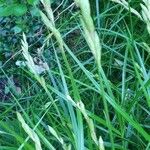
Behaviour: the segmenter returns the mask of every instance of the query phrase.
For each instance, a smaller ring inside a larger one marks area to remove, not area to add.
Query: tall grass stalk
[[[107,102],[104,95],[104,88],[102,80],[107,81],[105,75],[101,66],[101,49],[100,40],[98,34],[95,29],[93,21],[91,15],[90,5],[88,0],[84,0],[84,2],[80,0],[75,0],[76,3],[79,8],[80,6],[81,14],[81,22],[83,27],[84,33],[85,38],[95,58],[97,64],[100,84],[101,92],[99,93],[101,93],[104,105],[105,114],[108,126],[109,127],[110,137],[112,145],[112,149],[116,149],[114,147],[114,142],[112,130],[111,123],[109,115],[109,112]],[[111,90],[107,84],[108,89],[112,95],[112,93]]]
[[[57,41],[66,65],[70,76],[71,77],[71,81],[74,93],[74,98],[77,102],[78,101],[80,100],[80,96],[76,85],[74,81],[74,77],[73,77],[71,69],[69,63],[65,54],[64,47],[63,43],[64,43],[60,33],[59,30],[57,30],[55,26],[54,19],[52,11],[49,11],[47,9],[47,4],[50,9],[51,10],[50,5],[51,4],[46,1],[40,1],[43,3],[45,10],[47,13],[49,17],[49,20],[44,13],[40,12],[42,17],[43,21],[45,24],[53,34],[55,37]],[[77,110],[77,118],[76,118],[74,110],[72,106],[72,105],[69,104],[71,103],[67,103],[73,128],[75,137],[75,142],[77,150],[78,149],[84,149],[84,139],[83,126],[82,117],[80,111]],[[55,54],[58,64],[62,79],[63,85],[65,90],[65,94],[67,99],[70,99],[70,95],[67,86],[62,69],[61,68],[60,63],[57,56],[56,51]]]

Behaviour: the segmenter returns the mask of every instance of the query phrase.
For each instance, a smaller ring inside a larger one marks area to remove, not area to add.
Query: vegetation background
[[[134,0],[130,1],[120,0],[73,0],[0,0],[0,150],[53,150],[57,149],[72,150],[95,150],[99,149],[128,150],[132,149],[143,150],[150,150],[150,144],[150,46],[150,0]]]

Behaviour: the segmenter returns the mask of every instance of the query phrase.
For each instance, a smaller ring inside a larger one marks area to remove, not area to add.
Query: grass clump
[[[98,150],[110,149],[114,150],[143,149],[150,149],[149,118],[150,95],[149,78],[149,19],[149,1],[137,2],[135,6],[124,0],[114,0],[105,2],[97,0],[95,2],[87,0],[62,1],[56,8],[49,0],[41,0],[37,8],[40,14],[39,20],[43,25],[43,31],[39,46],[35,47],[29,40],[28,33],[24,33],[21,43],[22,48],[21,53],[17,54],[15,58],[18,62],[16,67],[17,73],[12,71],[13,76],[12,78],[2,65],[1,72],[5,78],[5,88],[2,98],[7,92],[8,101],[4,100],[0,102],[1,111],[0,132],[0,149],[34,149],[38,150],[45,149],[83,150],[87,149],[91,150],[100,149]],[[8,62],[16,63],[11,58]],[[20,84],[16,84],[15,78]],[[7,79],[9,84],[6,84]]]

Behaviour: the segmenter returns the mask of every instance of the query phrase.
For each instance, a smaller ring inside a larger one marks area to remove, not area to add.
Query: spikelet
[[[143,19],[139,12],[134,9],[135,8],[130,7],[130,5],[128,4],[129,3],[124,0],[110,0],[112,1],[122,5],[123,7],[129,11],[131,11],[131,13],[132,13],[138,17],[139,19],[143,20]]]
[[[80,8],[81,12],[81,17],[80,17],[82,25],[84,32],[85,39],[89,46],[91,50],[91,51],[93,54],[98,65],[102,64],[101,63],[101,49],[100,40],[98,34],[95,29],[93,21],[91,16],[91,12],[90,7],[89,0],[74,0],[77,6]]]
[[[122,5],[123,7],[135,15],[141,20],[146,23],[147,27],[147,30],[150,35],[150,0],[143,0],[143,3],[139,4],[141,5],[141,10],[142,8],[141,13],[141,14],[133,8],[131,7],[130,6],[125,0],[110,0],[112,1]]]
[[[26,60],[26,64],[30,70],[35,76],[37,79],[39,77],[38,73],[36,71],[36,67],[34,63],[33,59],[29,53],[28,50],[28,45],[25,34],[23,32],[23,40],[21,40],[22,46],[22,53],[23,55]]]
[[[33,141],[34,141],[35,145],[35,149],[38,150],[42,150],[42,149],[39,137],[38,136],[35,132],[35,131],[30,128],[25,122],[23,118],[19,112],[17,112],[17,117],[22,126],[22,127],[24,130]]]
[[[147,26],[148,33],[150,34],[150,0],[143,0],[143,4],[141,4],[142,11],[142,15],[143,19]]]

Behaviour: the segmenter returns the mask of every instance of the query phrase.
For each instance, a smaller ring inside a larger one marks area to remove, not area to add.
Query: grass
[[[149,25],[146,18],[142,19],[146,4],[145,0],[141,6],[139,0],[134,6],[131,2],[131,7],[125,3],[115,3],[111,1],[106,2],[99,0],[91,1],[90,6],[87,0],[82,1],[78,0],[70,3],[67,0],[62,3],[57,10],[50,6],[49,0],[41,0],[39,7],[41,16],[39,20],[43,27],[43,36],[40,40],[40,46],[35,47],[34,43],[30,43],[28,33],[23,34],[20,44],[22,48],[21,53],[17,51],[14,56],[5,62],[1,67],[1,77],[8,81],[3,92],[7,97],[1,96],[0,106],[1,110],[0,121],[0,149],[17,150],[15,149],[23,150],[34,149],[39,150],[48,149],[53,150],[57,149],[72,150],[82,150],[86,149],[93,150],[98,149],[102,150],[107,149],[117,150],[140,149],[150,150],[150,121],[149,117],[150,95],[149,64]],[[16,67],[14,60],[20,60],[25,62],[26,66]],[[9,63],[14,64],[8,71],[5,66]],[[41,66],[44,71],[40,75],[38,71]],[[137,14],[138,9],[143,11]]]

